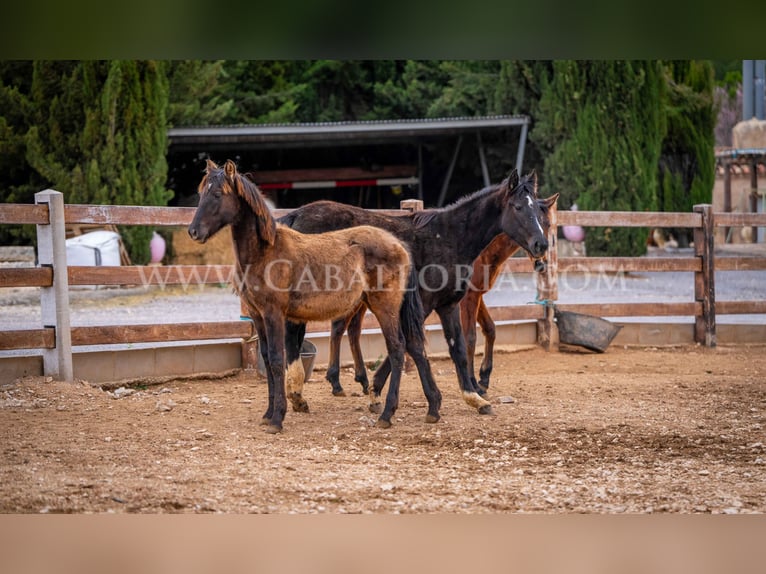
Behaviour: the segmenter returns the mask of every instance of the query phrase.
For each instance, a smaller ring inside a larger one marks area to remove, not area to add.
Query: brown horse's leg
[[[369,410],[374,413],[380,413],[382,409],[380,399],[381,394],[388,377],[391,372],[391,366],[387,355],[382,361],[376,370],[373,376],[372,392],[370,394],[370,399]]]
[[[325,378],[330,382],[332,389],[333,396],[345,396],[345,392],[340,383],[340,348],[343,335],[346,331],[352,317],[348,316],[343,318],[334,320],[331,327],[329,361],[328,367]]]
[[[286,411],[285,380],[285,318],[280,314],[274,313],[270,315],[266,313],[263,318],[268,349],[268,357],[271,376],[273,382],[270,386],[270,398],[269,402],[271,410],[268,424],[265,430],[269,433],[276,433],[282,431],[282,425]]]
[[[305,378],[305,374],[300,354],[306,327],[305,323],[295,323],[291,321],[286,321],[285,348],[285,352],[287,364],[287,369],[285,377],[287,390],[287,395],[291,402],[293,410],[297,412],[309,412],[309,408],[308,404],[302,395],[303,386]]]
[[[400,381],[404,365],[404,338],[399,325],[398,317],[393,317],[384,309],[376,311],[371,304],[371,309],[375,315],[381,327],[382,333],[385,339],[388,352],[388,363],[391,369],[391,375],[389,387],[384,407],[376,424],[379,428],[389,428],[391,424],[391,419],[398,407]]]
[[[496,335],[496,331],[495,324],[484,302],[482,296],[480,303],[478,313],[478,321],[485,339],[485,348],[484,355],[480,369],[480,378],[478,384],[487,391],[489,389],[490,377],[493,367],[493,352]]]
[[[469,374],[473,383],[476,385],[474,357],[475,359],[476,338],[476,330],[477,312],[481,295],[475,291],[469,290],[460,302],[460,314],[461,328],[465,338],[468,369]]]
[[[492,413],[491,404],[480,396],[468,373],[465,342],[460,324],[460,313],[457,304],[451,304],[446,306],[436,309],[441,321],[451,357],[456,367],[459,384],[463,394],[464,401],[478,410],[480,414],[488,414]]]
[[[258,349],[264,362],[267,380],[268,390],[268,404],[267,409],[263,416],[260,425],[266,425],[270,424],[274,409],[274,381],[270,365],[268,349],[268,340],[265,325],[260,315],[256,313],[251,312],[250,317],[252,318],[259,340]]]
[[[361,306],[359,310],[351,319],[347,326],[347,334],[354,362],[355,370],[355,381],[361,384],[363,393],[368,395],[369,391],[369,381],[367,375],[367,370],[361,350],[360,340],[363,320],[366,313],[366,306]]]

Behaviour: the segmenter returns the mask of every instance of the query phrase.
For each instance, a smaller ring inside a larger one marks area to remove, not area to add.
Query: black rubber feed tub
[[[603,353],[622,328],[622,325],[617,325],[602,318],[589,315],[565,311],[554,308],[554,315],[558,328],[560,343],[579,346],[598,352]]]

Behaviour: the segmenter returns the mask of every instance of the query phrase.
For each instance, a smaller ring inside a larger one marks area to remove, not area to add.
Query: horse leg
[[[303,386],[305,378],[305,374],[300,354],[306,328],[305,323],[295,323],[287,320],[285,331],[285,349],[287,364],[287,371],[285,376],[287,391],[287,395],[291,402],[294,412],[309,412],[309,408],[308,404],[302,395]]]
[[[263,319],[265,326],[271,381],[269,392],[270,396],[269,403],[271,412],[265,431],[272,434],[280,432],[286,411],[285,380],[285,318],[276,312],[273,316],[266,315]]]
[[[472,382],[476,387],[474,358],[475,360],[477,308],[480,297],[479,293],[469,290],[460,302],[460,318],[462,331],[465,336],[468,371]]]
[[[428,403],[428,410],[426,418],[426,423],[436,423],[440,418],[439,412],[441,404],[442,396],[433,376],[428,359],[427,359],[424,346],[421,341],[414,341],[406,339],[406,350],[412,358],[417,368],[422,387]]]
[[[332,322],[330,340],[329,363],[325,378],[330,382],[332,389],[333,396],[345,396],[345,392],[340,383],[340,347],[343,335],[349,325],[350,317],[337,319]]]
[[[363,393],[368,395],[369,391],[369,382],[360,343],[362,325],[366,310],[366,306],[361,306],[359,310],[351,319],[347,326],[347,333],[355,368],[355,375],[354,380],[361,384]]]
[[[399,325],[398,317],[391,317],[386,315],[385,308],[379,313],[375,313],[385,339],[388,352],[388,361],[391,371],[391,378],[384,408],[376,424],[379,428],[389,428],[391,424],[391,419],[398,407],[400,379],[404,365],[404,337]]]
[[[258,348],[264,363],[267,380],[268,396],[268,404],[267,409],[262,418],[260,424],[263,425],[268,425],[273,415],[274,405],[274,381],[270,365],[268,349],[268,340],[265,325],[260,315],[256,313],[251,313],[250,316],[252,318],[258,337]]]
[[[483,358],[479,373],[481,378],[478,383],[481,388],[488,390],[490,381],[489,381],[493,366],[493,354],[494,344],[496,337],[496,330],[495,325],[482,298],[481,297],[478,313],[478,321],[485,339],[485,349]]]
[[[442,323],[444,335],[447,341],[450,355],[456,367],[459,383],[465,403],[478,409],[480,414],[488,414],[492,413],[491,404],[480,396],[468,373],[465,341],[460,324],[460,312],[457,304],[453,303],[444,307],[436,309]]]
[[[388,356],[381,363],[373,375],[373,380],[372,391],[370,395],[369,411],[373,413],[379,414],[382,410],[380,398],[382,390],[391,371],[391,367]]]

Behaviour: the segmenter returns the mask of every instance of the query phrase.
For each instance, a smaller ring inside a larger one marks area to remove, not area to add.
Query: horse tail
[[[400,325],[406,341],[410,342],[422,347],[425,343],[425,332],[424,328],[425,316],[424,310],[418,287],[418,274],[413,264],[411,265],[408,276],[406,289],[400,310]]]

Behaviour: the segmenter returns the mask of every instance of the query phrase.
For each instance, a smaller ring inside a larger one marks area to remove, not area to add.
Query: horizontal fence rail
[[[0,268],[0,287],[36,287],[41,289],[43,328],[0,331],[0,350],[43,349],[46,359],[46,373],[71,374],[71,347],[125,343],[146,343],[222,339],[251,339],[254,331],[250,321],[159,324],[81,326],[68,327],[68,286],[190,286],[231,283],[234,277],[234,265],[188,265],[107,267],[71,266],[62,274],[55,263],[65,256],[63,224],[114,225],[145,225],[155,227],[189,226],[196,208],[125,206],[64,205],[61,194],[49,189],[36,195],[36,205],[0,204],[0,225],[37,225],[40,266],[28,268]],[[559,225],[576,225],[587,227],[645,227],[690,228],[694,230],[695,249],[693,255],[674,257],[559,257],[554,250],[549,256],[548,270],[538,281],[538,300],[557,301],[558,275],[584,273],[688,272],[695,274],[695,299],[685,302],[555,304],[559,309],[606,317],[630,317],[695,316],[695,338],[706,345],[715,346],[715,315],[766,314],[766,301],[715,301],[715,271],[766,271],[766,257],[714,256],[714,232],[717,228],[766,226],[766,213],[713,213],[711,206],[696,206],[693,213],[577,211],[552,211],[550,238],[554,242]],[[490,308],[494,321],[538,321],[538,331],[550,332],[553,322],[551,309],[543,305],[528,304]],[[532,263],[526,256],[516,256],[505,261],[502,271],[508,273],[533,273]],[[422,202],[406,199],[399,210],[374,210],[389,215],[402,215],[422,208]],[[362,329],[377,329],[379,324],[369,312],[363,320]],[[329,324],[309,322],[308,332],[327,331]],[[425,320],[427,325],[439,325],[438,318],[433,314]],[[66,355],[61,346],[68,347],[70,365],[67,372]],[[278,217],[290,212],[279,208],[273,213]],[[63,305],[67,320],[61,322]],[[546,346],[544,335],[539,341]]]

